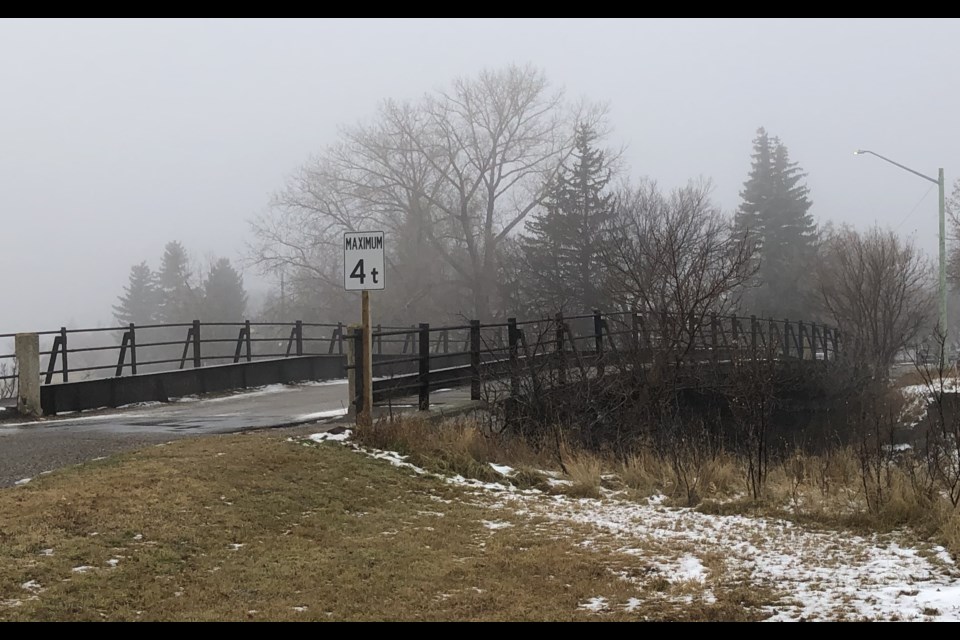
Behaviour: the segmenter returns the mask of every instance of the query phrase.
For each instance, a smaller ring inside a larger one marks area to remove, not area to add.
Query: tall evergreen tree
[[[762,127],[755,138],[750,174],[741,193],[742,202],[736,216],[736,223],[739,231],[750,235],[759,246],[758,257],[760,262],[758,273],[759,287],[746,295],[746,302],[753,312],[768,316],[800,318],[808,313],[812,262],[816,254],[817,231],[815,222],[809,212],[811,205],[808,188],[803,181],[806,176],[797,163],[791,161],[787,147],[777,137],[770,137]]]
[[[192,276],[186,251],[181,243],[177,241],[171,241],[166,244],[158,276],[160,291],[160,318],[162,322],[173,323],[188,322],[196,317],[198,309],[198,296],[190,281]]]
[[[243,284],[242,277],[233,267],[228,258],[221,258],[214,263],[204,283],[202,319],[209,322],[237,322],[243,319],[246,308],[247,298]]]
[[[113,306],[114,317],[120,324],[149,324],[157,321],[159,309],[159,292],[156,276],[145,261],[131,267],[128,282],[124,290],[124,294],[119,297],[118,304]]]
[[[757,130],[757,135],[753,142],[753,150],[751,158],[751,167],[748,179],[744,184],[744,188],[740,193],[742,202],[735,215],[735,222],[738,230],[742,233],[748,233],[759,243],[762,232],[762,222],[767,213],[767,209],[773,193],[773,149],[771,140],[765,129],[762,127]]]
[[[528,301],[544,310],[566,310],[577,312],[606,307],[602,288],[601,239],[604,228],[612,216],[612,195],[605,191],[613,172],[605,153],[596,146],[598,135],[589,125],[579,124],[575,133],[575,145],[570,164],[564,167],[548,190],[542,210],[528,222],[526,232],[519,239],[526,276],[524,280]]]

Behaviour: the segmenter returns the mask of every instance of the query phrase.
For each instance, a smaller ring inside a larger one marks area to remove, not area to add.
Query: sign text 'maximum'
[[[363,236],[361,237],[345,237],[345,250],[379,250],[383,248],[383,236]]]

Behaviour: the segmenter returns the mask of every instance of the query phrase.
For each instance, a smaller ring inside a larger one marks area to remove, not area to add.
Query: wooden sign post
[[[355,380],[362,390],[362,404],[357,416],[357,426],[370,426],[372,422],[373,403],[372,348],[372,326],[370,296],[369,290],[384,290],[384,235],[382,231],[373,232],[349,232],[344,234],[344,282],[346,290],[361,290],[361,332],[362,356],[356,364],[362,374],[362,380]]]

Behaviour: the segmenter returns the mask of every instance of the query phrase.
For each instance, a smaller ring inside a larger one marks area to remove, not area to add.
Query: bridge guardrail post
[[[519,335],[516,318],[508,318],[508,341],[510,372],[511,390],[511,401],[514,401],[520,394],[520,384],[518,351]]]
[[[430,406],[430,346],[429,323],[419,323],[419,354],[418,361],[419,369],[418,374],[419,391],[418,406],[420,411],[428,411]]]
[[[790,356],[790,335],[792,332],[792,326],[788,319],[784,319],[783,324],[784,322],[783,334],[782,338],[783,344],[783,357],[787,360]]]
[[[557,356],[557,364],[558,382],[561,386],[566,384],[566,346],[564,340],[564,321],[562,313],[557,313],[555,317],[556,328],[555,329],[555,349]]]
[[[247,363],[252,361],[252,349],[251,326],[249,320],[245,320],[245,343],[246,359]]]
[[[603,376],[604,372],[603,351],[603,320],[602,315],[598,310],[594,310],[593,315],[594,334],[596,357],[596,366],[598,376]]]
[[[136,376],[137,372],[137,355],[135,323],[130,323],[129,327],[130,343],[129,341],[131,374]]]
[[[199,368],[202,366],[201,351],[200,326],[201,324],[199,319],[193,320],[192,327],[192,342],[193,368]]]
[[[481,399],[481,379],[480,375],[481,355],[481,328],[480,321],[476,320],[470,320],[470,334],[469,338],[470,342],[471,376],[471,400],[477,401]]]
[[[804,342],[806,335],[805,326],[803,322],[798,320],[796,341],[798,349],[798,357],[801,361],[804,359],[805,347]]]
[[[712,313],[710,318],[711,326],[711,356],[713,361],[716,362],[719,358],[718,350],[719,346],[718,334],[720,330],[720,323],[716,313]]]
[[[60,331],[61,345],[62,376],[62,382],[68,382],[68,346],[67,331],[66,327],[61,327]]]

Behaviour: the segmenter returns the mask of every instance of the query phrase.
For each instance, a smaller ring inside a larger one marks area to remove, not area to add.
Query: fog
[[[953,20],[536,20],[170,20],[0,21],[0,244],[0,332],[112,323],[111,310],[133,264],[147,259],[155,268],[167,240],[181,240],[199,265],[224,256],[243,266],[250,233],[247,221],[262,211],[293,170],[336,138],[338,127],[372,115],[382,98],[415,98],[460,76],[513,63],[534,65],[568,94],[609,104],[610,143],[626,145],[625,160],[632,176],[647,176],[670,188],[699,175],[714,180],[713,198],[726,210],[735,209],[750,166],[751,142],[759,126],[780,137],[807,175],[816,221],[888,225],[932,253],[937,245],[936,188],[875,158],[853,156],[854,148],[872,149],[931,176],[944,166],[949,186],[960,167],[960,86],[955,81],[960,51],[960,22]],[[268,284],[249,265],[243,273],[252,298]]]

